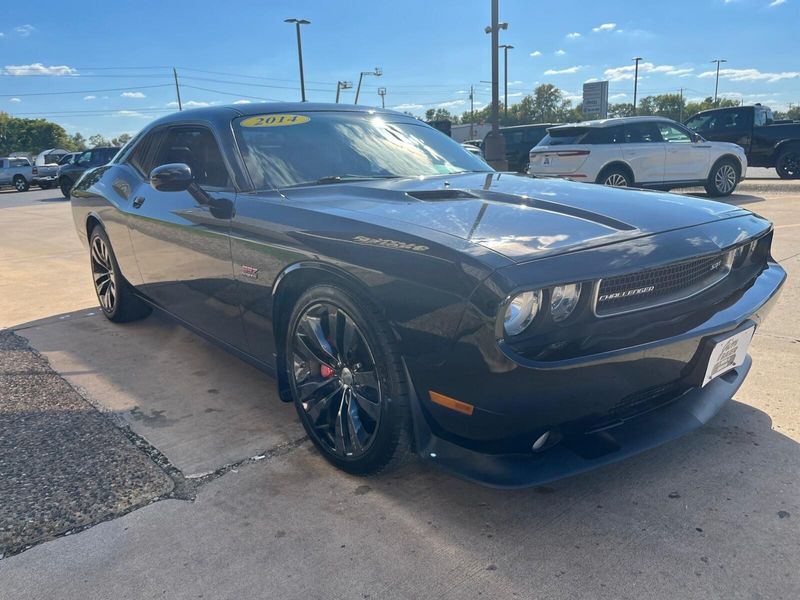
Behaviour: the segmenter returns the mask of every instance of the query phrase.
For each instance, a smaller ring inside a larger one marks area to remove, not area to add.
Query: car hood
[[[471,173],[410,179],[384,180],[286,189],[282,192],[290,200],[306,207],[360,219],[420,237],[426,230],[448,235],[491,250],[515,262],[603,245],[636,237],[698,225],[748,212],[742,209],[694,197],[630,189],[619,189],[555,179],[538,179],[504,173]]]

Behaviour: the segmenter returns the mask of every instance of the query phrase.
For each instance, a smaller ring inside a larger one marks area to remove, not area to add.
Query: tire
[[[733,159],[723,159],[714,164],[710,172],[706,183],[704,187],[708,195],[712,197],[726,197],[733,193],[738,183],[740,174],[739,172],[740,168]]]
[[[29,190],[30,186],[29,182],[25,178],[24,176],[20,175],[14,175],[12,182],[17,192],[24,192]]]
[[[368,301],[342,288],[330,285],[318,285],[307,290],[296,302],[288,323],[285,352],[291,395],[303,426],[320,453],[334,466],[351,474],[371,475],[396,467],[411,454],[411,422],[409,408],[409,392],[400,355],[387,323],[378,309]]]
[[[121,273],[108,237],[102,226],[97,225],[92,230],[89,236],[91,270],[95,289],[102,312],[112,322],[121,323],[133,321],[146,317],[151,312],[151,308],[135,295],[132,287],[124,278]]]
[[[62,194],[66,199],[70,199],[70,194],[73,184],[68,178],[64,177],[59,180],[59,186]]]
[[[629,187],[633,186],[634,182],[630,172],[625,168],[618,166],[613,166],[603,170],[597,178],[596,183],[610,187]]]
[[[796,179],[800,178],[800,146],[794,145],[782,149],[776,160],[776,172],[781,179]]]

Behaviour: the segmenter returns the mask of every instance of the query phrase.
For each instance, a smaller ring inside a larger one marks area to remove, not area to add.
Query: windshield
[[[397,116],[365,113],[313,112],[304,114],[274,114],[245,117],[235,122],[235,128],[249,173],[257,190],[312,184],[326,184],[352,180],[424,176],[474,171],[488,172],[492,169],[481,159],[473,155],[446,135],[418,121]]]

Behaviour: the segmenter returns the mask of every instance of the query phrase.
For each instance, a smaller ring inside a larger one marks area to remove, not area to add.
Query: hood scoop
[[[445,201],[465,199],[478,199],[478,196],[468,191],[461,189],[437,189],[435,190],[427,190],[407,191],[406,195],[422,201],[432,202],[437,201]]]

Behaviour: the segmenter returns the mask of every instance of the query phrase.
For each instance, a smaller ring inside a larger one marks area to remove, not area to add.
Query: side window
[[[152,161],[154,152],[158,145],[158,142],[161,137],[161,131],[151,131],[141,138],[124,161],[137,171],[143,178],[148,178],[153,166]]]
[[[642,122],[637,123],[631,123],[625,126],[625,134],[624,143],[650,143],[662,141],[657,127],[654,123]]]
[[[692,129],[699,132],[705,131],[709,131],[712,127],[716,119],[718,113],[712,112],[694,116],[689,119],[686,123],[687,126]]]
[[[153,167],[173,163],[184,163],[190,167],[195,181],[198,185],[219,188],[227,188],[231,186],[231,182],[224,164],[218,144],[209,130],[203,127],[188,126],[170,128],[164,135],[156,156]]]
[[[712,123],[710,123],[709,130],[716,132],[721,132],[741,130],[745,128],[747,123],[747,110],[727,110],[716,115]]]
[[[755,119],[754,126],[758,127],[762,127],[767,125],[767,115],[766,110],[760,110],[756,109],[754,117]]]
[[[599,127],[591,129],[584,142],[588,144],[615,144],[623,142],[623,126],[613,126],[611,127]]]
[[[658,126],[661,136],[665,142],[676,143],[691,143],[691,137],[684,131],[668,123],[659,123]]]
[[[91,164],[93,151],[89,150],[84,152],[80,154],[76,162],[77,165],[85,167],[89,166]]]

